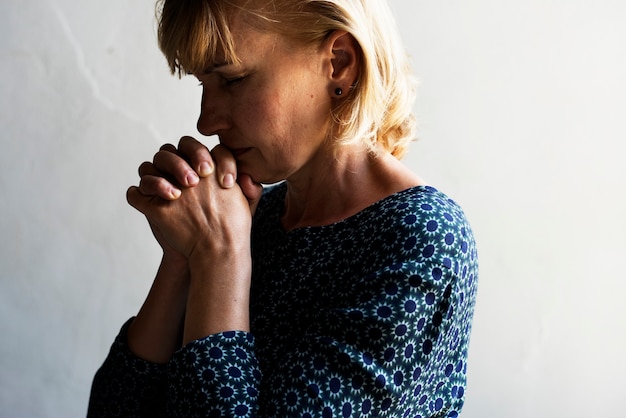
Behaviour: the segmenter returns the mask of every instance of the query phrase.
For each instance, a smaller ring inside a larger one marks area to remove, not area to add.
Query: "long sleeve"
[[[256,400],[261,376],[254,353],[254,340],[251,334],[243,332],[225,332],[194,341],[177,351],[167,364],[156,364],[145,361],[133,355],[126,344],[128,321],[123,327],[112,346],[108,356],[94,378],[88,413],[88,417],[221,417],[256,416],[257,406]]]
[[[191,342],[175,354],[168,365],[169,384],[168,389],[168,412],[170,417],[248,417],[257,415],[257,401],[261,376],[254,353],[254,339],[250,333],[238,331],[217,334]]]
[[[91,418],[110,417],[164,417],[167,386],[166,366],[145,361],[135,356],[129,349],[127,343],[127,331],[132,318],[122,326],[122,328],[112,345],[108,355],[103,364],[97,372],[93,380],[87,417]]]

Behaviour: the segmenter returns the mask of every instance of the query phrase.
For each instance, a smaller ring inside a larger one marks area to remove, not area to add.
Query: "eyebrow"
[[[220,62],[210,65],[203,70],[203,74],[208,74],[212,72],[218,68],[230,65],[230,63],[226,62]]]

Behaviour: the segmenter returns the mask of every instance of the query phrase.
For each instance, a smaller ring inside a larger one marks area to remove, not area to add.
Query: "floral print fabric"
[[[125,326],[117,338],[108,357],[94,379],[89,416],[327,417],[457,417],[465,397],[467,352],[478,277],[477,253],[472,232],[459,206],[433,187],[415,187],[387,197],[346,220],[327,226],[302,228],[287,232],[279,225],[287,186],[282,184],[266,189],[253,223],[253,268],[251,298],[251,333],[229,332],[213,335],[190,343],[177,352],[166,366],[152,365],[134,357],[125,345]]]

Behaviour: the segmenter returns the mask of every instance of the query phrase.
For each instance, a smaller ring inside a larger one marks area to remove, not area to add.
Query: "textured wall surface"
[[[626,140],[626,2],[615,0],[391,1],[421,84],[416,111],[422,128],[405,163],[464,206],[478,238],[481,260],[481,278],[471,350],[465,418],[532,418],[618,416],[622,413],[626,347],[625,218]],[[160,144],[175,141],[183,134],[194,134],[200,91],[193,79],[171,78],[155,43],[153,1],[3,0],[0,9],[0,283],[0,417],[79,417],[85,414],[91,379],[123,321],[136,312],[150,284],[160,255],[143,218],[125,203],[125,189],[135,181],[138,163],[151,158]]]

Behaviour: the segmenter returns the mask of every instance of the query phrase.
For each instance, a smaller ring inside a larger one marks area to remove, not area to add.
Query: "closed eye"
[[[246,77],[244,76],[240,76],[242,77],[230,78],[225,78],[225,85],[228,87],[230,87],[242,82]]]
[[[243,81],[247,78],[247,74],[243,76],[239,76],[230,78],[225,76],[220,76],[220,82],[222,86],[227,87],[231,87],[235,86]],[[203,87],[205,84],[205,80],[198,78],[199,83],[198,86]]]

